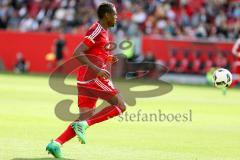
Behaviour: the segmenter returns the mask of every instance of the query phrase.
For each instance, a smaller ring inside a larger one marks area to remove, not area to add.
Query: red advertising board
[[[58,37],[58,33],[22,33],[6,31],[0,31],[0,58],[3,62],[6,70],[13,70],[14,66],[16,62],[16,55],[18,52],[22,52],[24,57],[30,64],[29,70],[32,72],[49,72],[53,68],[49,68],[48,62],[45,58],[47,54],[53,52],[53,46],[54,42]],[[150,53],[154,55],[156,59],[168,62],[170,52],[175,49],[179,52],[184,52],[182,51],[188,50],[191,52],[195,52],[197,51],[205,55],[208,52],[213,52],[217,54],[223,52],[231,55],[231,51],[233,43],[231,42],[217,42],[195,41],[171,40],[162,39],[150,36],[144,36],[142,39],[142,46],[143,54],[147,54]],[[65,59],[69,58],[72,54],[74,49],[81,40],[84,35],[79,35],[65,34],[67,50],[65,54]]]

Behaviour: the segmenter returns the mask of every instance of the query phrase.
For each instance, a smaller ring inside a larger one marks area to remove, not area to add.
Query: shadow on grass
[[[10,159],[13,160],[52,160],[57,158],[12,158],[14,159]],[[74,159],[60,158],[58,159],[65,160],[74,160]]]

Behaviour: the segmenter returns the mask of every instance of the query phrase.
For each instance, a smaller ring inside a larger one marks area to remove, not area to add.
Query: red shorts
[[[81,108],[92,108],[96,107],[96,103],[98,99],[99,98],[100,98],[107,101],[120,92],[115,88],[114,87],[111,81],[111,80],[100,78],[96,78],[96,80],[90,82],[84,83],[86,82],[79,81],[77,82],[78,92],[78,107]]]

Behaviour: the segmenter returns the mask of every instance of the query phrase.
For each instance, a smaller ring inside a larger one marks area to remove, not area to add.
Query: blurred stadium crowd
[[[139,33],[151,35],[158,35],[169,38],[167,37],[194,39],[201,38],[218,39],[236,39],[240,30],[240,3],[236,0],[118,0],[112,1],[116,6],[119,14],[118,17],[118,24],[114,31],[123,31],[129,35]],[[103,0],[0,0],[0,29],[17,30],[24,32],[31,31],[44,31],[48,32],[55,31],[59,31],[67,33],[83,33],[97,18],[95,13],[97,7]]]

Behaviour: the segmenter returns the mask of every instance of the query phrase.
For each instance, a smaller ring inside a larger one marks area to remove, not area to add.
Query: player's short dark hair
[[[113,4],[109,2],[104,2],[100,4],[97,10],[97,14],[99,19],[102,19],[104,17],[105,13],[110,13],[114,12],[113,7],[114,9],[114,4]]]

